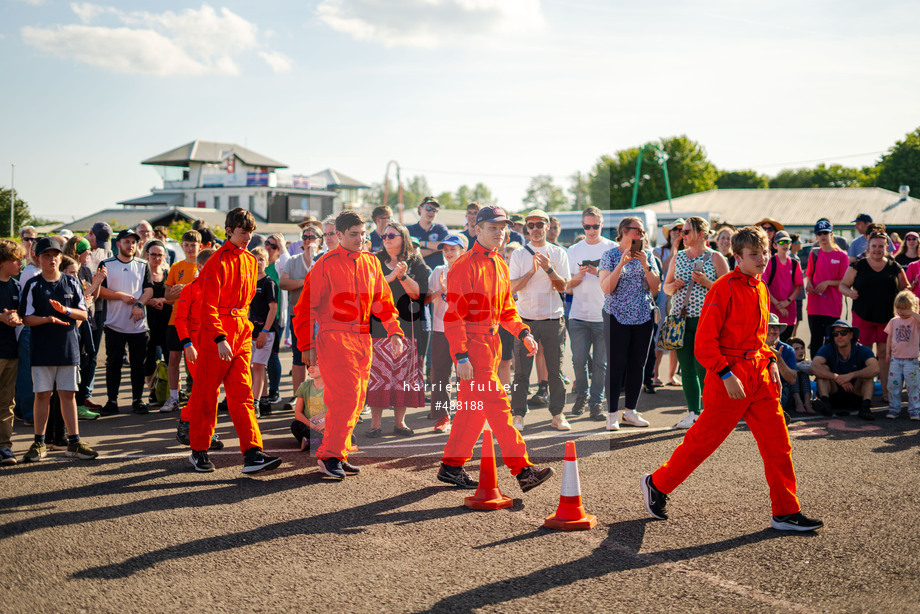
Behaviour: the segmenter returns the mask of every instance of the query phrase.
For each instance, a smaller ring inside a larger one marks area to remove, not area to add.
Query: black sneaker
[[[151,392],[149,396],[148,403],[148,405],[153,406],[155,406],[160,405],[155,392]]]
[[[360,473],[360,468],[357,466],[351,464],[346,461],[341,461],[341,466],[346,475],[356,475]]]
[[[582,415],[585,411],[588,406],[588,402],[587,395],[582,394],[577,396],[576,400],[571,411],[571,415]]]
[[[868,421],[873,421],[876,419],[875,416],[869,408],[859,410],[858,414],[861,419]]]
[[[531,466],[527,466],[517,476],[517,480],[521,488],[522,492],[527,492],[532,489],[548,480],[554,473],[552,468],[548,467],[538,470]]]
[[[603,410],[603,403],[591,403],[589,407],[590,409],[590,419],[594,421],[606,421],[607,417],[607,413]]]
[[[227,401],[226,397],[218,403],[218,411],[221,412],[228,412],[228,408]]]
[[[222,450],[224,447],[224,443],[219,440],[219,436],[216,434],[214,434],[211,439],[209,450],[213,451]]]
[[[192,451],[189,460],[197,472],[212,472],[215,470],[215,466],[210,460],[206,451]]]
[[[773,516],[771,519],[771,527],[777,530],[790,531],[798,531],[803,532],[816,530],[824,526],[822,521],[806,517],[800,511],[794,514],[783,516]]]
[[[270,392],[269,396],[267,399],[268,403],[272,404],[279,403],[281,399],[280,394],[278,391],[273,391],[275,392]]]
[[[812,404],[813,409],[822,415],[827,416],[833,416],[833,409],[829,403],[819,398],[814,400]]]
[[[103,407],[99,409],[99,413],[104,416],[116,415],[120,413],[117,403],[113,401],[108,401]]]
[[[277,457],[273,457],[266,454],[259,448],[254,447],[248,450],[244,455],[244,465],[242,472],[246,474],[255,473],[274,469],[281,464],[281,459]]]
[[[540,407],[548,407],[549,403],[548,392],[546,389],[540,388],[528,401],[527,403],[529,407],[537,408]]]
[[[321,472],[327,476],[337,480],[342,480],[347,476],[341,460],[333,457],[334,458],[322,459],[317,459],[317,464]]]
[[[135,399],[132,404],[132,412],[139,415],[144,415],[149,413],[148,406],[144,402],[139,399]]]
[[[648,394],[656,394],[656,390],[654,386],[651,382],[646,382],[643,386],[643,391]]]
[[[437,480],[454,485],[462,489],[474,489],[478,487],[478,482],[472,479],[463,467],[454,467],[441,463],[437,476]]]
[[[261,416],[268,416],[272,414],[272,405],[270,399],[260,399],[259,404],[259,412]]]
[[[189,432],[190,426],[189,422],[179,419],[177,426],[176,438],[179,443],[185,445],[190,445],[190,441]]]
[[[666,508],[668,497],[654,486],[651,474],[645,474],[642,479],[641,485],[647,511],[655,518],[663,520],[668,520]]]

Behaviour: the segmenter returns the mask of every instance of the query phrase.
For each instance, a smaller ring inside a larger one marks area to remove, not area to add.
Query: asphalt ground
[[[569,434],[551,430],[548,409],[530,411],[524,431],[534,463],[553,466],[558,475],[525,495],[499,461],[499,485],[515,506],[496,512],[473,512],[462,506],[465,494],[434,479],[446,436],[432,433],[426,409],[409,410],[408,422],[418,435],[367,440],[368,420],[356,428],[360,451],[350,458],[363,472],[340,483],[322,479],[313,456],[299,451],[289,430],[293,412],[280,410],[260,420],[266,449],[285,459],[278,471],[243,477],[238,445],[227,413],[219,414],[218,432],[228,448],[212,455],[218,471],[198,475],[187,461],[188,450],[174,439],[177,414],[121,415],[80,423],[81,435],[102,454],[96,461],[71,460],[56,450],[42,463],[0,468],[0,612],[274,612],[292,609],[340,612],[920,612],[920,456],[920,423],[882,418],[869,424],[856,417],[799,417],[789,426],[803,510],[827,524],[818,534],[787,534],[770,529],[767,489],[756,444],[744,424],[670,497],[668,522],[648,518],[638,481],[667,458],[685,433],[672,428],[685,411],[681,389],[668,386],[640,399],[640,408],[653,425],[610,433],[587,417],[573,418]],[[565,440],[576,440],[584,506],[599,519],[594,530],[568,533],[543,529],[543,521],[558,505]],[[31,441],[31,429],[17,421],[13,449],[21,458]],[[384,433],[393,427],[392,414],[384,414]],[[282,353],[286,373],[291,353]],[[479,462],[468,465],[475,478]]]

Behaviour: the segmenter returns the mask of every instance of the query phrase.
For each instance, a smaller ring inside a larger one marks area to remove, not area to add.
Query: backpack
[[[777,256],[773,255],[771,258],[771,272],[769,276],[768,280],[766,284],[769,289],[775,276],[778,263]],[[795,274],[798,269],[800,265],[796,258],[789,258],[793,261],[792,274],[793,286],[795,286],[794,279],[795,281]]]
[[[164,403],[169,399],[170,395],[168,376],[168,367],[165,361],[161,360],[157,362],[151,387],[159,403]]]

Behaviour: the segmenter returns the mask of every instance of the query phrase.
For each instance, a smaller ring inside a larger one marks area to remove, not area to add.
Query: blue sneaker
[[[0,465],[17,465],[17,460],[15,456],[9,448],[0,448]]]

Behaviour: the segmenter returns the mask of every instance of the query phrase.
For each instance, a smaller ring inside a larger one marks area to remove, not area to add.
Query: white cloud
[[[269,52],[261,51],[257,53],[270,67],[277,74],[290,72],[292,68],[292,60],[285,55],[279,52]]]
[[[357,39],[378,42],[388,46],[404,46],[433,48],[449,44],[468,43],[518,33],[538,31],[545,26],[539,0],[322,0],[317,9],[320,19],[334,29],[349,34]]]
[[[50,27],[24,27],[21,31],[23,40],[28,44],[58,57],[74,60],[117,72],[151,74],[160,76],[214,74],[232,75],[240,73],[236,59],[262,47],[258,27],[226,8],[216,10],[204,3],[200,9],[186,9],[180,12],[125,12],[117,8],[84,2],[69,5],[83,25],[61,25]],[[292,61],[281,53],[269,50],[258,52],[276,73],[291,70]],[[89,25],[103,19],[115,25]]]

